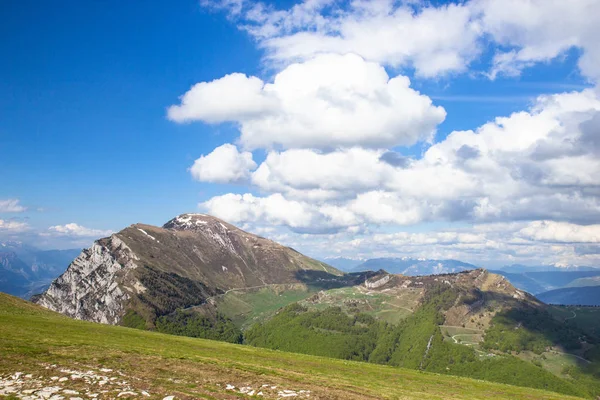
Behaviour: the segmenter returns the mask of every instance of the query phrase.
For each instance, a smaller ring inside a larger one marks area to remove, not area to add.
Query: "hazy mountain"
[[[510,273],[518,273],[541,272],[565,272],[588,271],[599,271],[600,273],[600,268],[593,267],[587,266],[564,266],[560,267],[552,265],[532,266],[523,265],[519,264],[514,264],[501,267],[502,268],[497,269],[503,271]]]
[[[535,295],[537,298],[548,304],[573,305],[596,306],[600,306],[600,286],[588,286],[584,287],[573,287],[557,289]]]
[[[19,296],[23,296],[28,290],[29,281],[26,275],[26,271],[29,267],[13,252],[2,252],[0,255],[0,291],[3,292]]]
[[[440,260],[418,259],[404,257],[402,258],[380,258],[370,259],[352,269],[355,272],[372,270],[375,271],[382,269],[395,274],[400,274],[412,276],[451,273],[475,269],[478,268],[474,265],[456,260]]]
[[[21,297],[28,298],[33,294],[43,292],[52,281],[65,271],[68,266],[79,253],[80,249],[60,250],[42,250],[17,242],[5,242],[0,244],[0,291]]]
[[[366,261],[363,259],[356,259],[341,257],[327,257],[322,260],[326,263],[342,271],[347,272],[351,271],[355,268]]]
[[[529,293],[534,294],[542,292],[549,290],[548,286],[547,286],[542,283],[537,281],[526,274],[518,273],[511,273],[499,270],[491,270],[491,272],[501,275],[508,279],[514,286]]]
[[[183,214],[169,221],[163,227],[135,224],[109,237],[96,241],[92,247],[83,251],[68,268],[37,301],[41,305],[75,318],[113,324],[120,323],[127,312],[151,326],[157,316],[168,314],[179,308],[201,304],[211,297],[233,288],[261,287],[270,284],[296,283],[321,279],[333,275],[341,275],[340,271],[328,265],[305,256],[292,249],[244,231],[219,219],[203,214]]]
[[[600,286],[600,275],[599,275],[597,276],[596,276],[580,278],[574,280],[567,285],[565,286],[570,287],[579,287],[596,286]]]
[[[504,271],[494,271],[504,276],[511,281],[512,284],[521,289],[533,294],[536,294],[570,286],[580,286],[573,283],[582,279],[600,277],[600,270],[596,269],[577,271],[562,270],[557,268],[547,271],[535,271],[519,273],[511,273]]]

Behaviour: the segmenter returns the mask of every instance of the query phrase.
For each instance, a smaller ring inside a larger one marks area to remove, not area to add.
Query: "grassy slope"
[[[252,324],[257,322],[261,322],[273,315],[279,309],[291,303],[304,299],[315,292],[303,285],[297,284],[295,285],[273,285],[268,287],[245,291],[232,291],[216,299],[217,306],[217,310],[233,320],[236,325],[242,328],[246,328]]]
[[[395,324],[398,323],[412,313],[418,304],[417,300],[420,295],[420,291],[411,291],[407,290],[400,295],[374,291],[370,291],[361,286],[353,286],[342,288],[329,290],[325,292],[317,299],[308,299],[299,303],[310,309],[322,310],[331,307],[341,307],[344,311],[361,312],[370,315],[380,320]]]
[[[552,306],[548,309],[555,317],[571,325],[576,326],[596,336],[600,336],[600,307],[590,307],[568,306]]]
[[[49,374],[44,366],[50,363],[72,368],[114,368],[126,373],[136,390],[148,390],[156,399],[168,394],[181,398],[244,398],[245,396],[225,389],[225,385],[246,386],[268,384],[293,390],[311,390],[311,398],[337,398],[354,399],[377,398],[417,399],[558,399],[567,397],[553,393],[474,380],[426,373],[389,367],[287,353],[211,341],[172,336],[126,328],[75,321],[47,311],[16,298],[0,294],[0,375],[19,371],[42,375]]]

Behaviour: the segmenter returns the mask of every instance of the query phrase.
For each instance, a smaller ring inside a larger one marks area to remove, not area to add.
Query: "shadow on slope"
[[[295,278],[309,287],[318,290],[326,290],[352,286],[363,284],[365,280],[373,276],[379,275],[386,272],[382,270],[376,272],[370,271],[352,273],[348,273],[340,276],[334,275],[324,271],[308,270],[300,270],[295,272]]]

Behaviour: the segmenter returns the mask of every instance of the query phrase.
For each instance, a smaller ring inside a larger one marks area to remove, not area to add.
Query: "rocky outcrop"
[[[47,308],[74,318],[109,324],[116,324],[124,314],[124,309],[131,291],[126,289],[127,276],[128,272],[138,267],[135,262],[138,258],[124,242],[116,234],[106,239],[98,241],[91,247],[85,250],[74,260],[65,273],[55,280],[44,294],[37,299],[37,303]],[[139,282],[132,285],[135,291],[140,292]]]
[[[380,287],[384,285],[390,281],[391,277],[391,275],[386,275],[382,277],[378,277],[365,280],[365,287],[369,289],[375,289]]]

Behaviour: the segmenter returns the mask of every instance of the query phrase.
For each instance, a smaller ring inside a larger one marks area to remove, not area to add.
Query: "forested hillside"
[[[493,318],[491,328],[486,334],[482,352],[467,346],[454,343],[442,333],[440,327],[444,322],[444,312],[456,302],[459,293],[448,286],[440,286],[428,292],[423,302],[424,306],[395,326],[361,313],[349,314],[334,306],[323,310],[312,310],[296,304],[288,306],[269,321],[254,326],[245,333],[245,341],[250,345],[288,351],[382,364],[447,374],[471,377],[516,385],[547,389],[562,393],[590,397],[600,394],[599,374],[595,363],[584,369],[575,368],[570,371],[570,379],[561,379],[539,366],[516,357],[519,352],[529,350],[540,353],[550,346],[560,345],[567,349],[581,346],[578,337],[582,332],[561,325],[548,313],[535,309],[500,314]],[[587,338],[588,342],[595,342],[595,338]]]

